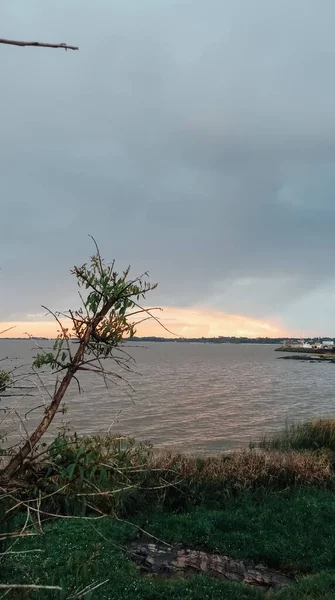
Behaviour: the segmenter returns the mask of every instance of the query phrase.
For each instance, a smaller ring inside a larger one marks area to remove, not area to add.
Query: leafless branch
[[[103,272],[103,267],[102,260],[99,247],[95,239],[92,235],[89,234],[89,237],[92,239],[96,249],[96,253],[98,260],[99,266],[99,268],[100,276]]]
[[[4,44],[24,47],[27,46],[40,47],[57,48],[61,48],[67,50],[79,50],[79,47],[77,46],[68,45],[64,43],[54,44],[39,42],[33,42],[21,41],[5,39],[0,38],[0,44]]]
[[[12,326],[0,332],[0,335],[16,327],[14,326]]]
[[[152,309],[147,309],[143,307],[134,301],[132,303],[144,312],[148,314],[150,318],[151,318],[159,324],[160,326],[161,327],[169,333],[175,336],[175,337],[179,337],[179,336],[170,330],[156,317],[149,311],[154,310]],[[162,311],[164,309],[158,308],[153,309],[156,310],[160,310]]]
[[[0,589],[5,590],[18,589],[37,590],[57,590],[62,591],[62,588],[58,586],[35,585],[34,585],[12,584],[0,584]]]
[[[85,596],[110,581],[107,579],[103,581],[98,583],[94,582],[91,584],[82,589],[78,588],[73,596],[69,596],[68,600],[74,600],[79,597],[83,598]]]
[[[15,555],[20,554],[37,553],[41,553],[45,551],[41,549],[31,549],[33,550],[17,551],[8,551],[0,553],[0,556]]]

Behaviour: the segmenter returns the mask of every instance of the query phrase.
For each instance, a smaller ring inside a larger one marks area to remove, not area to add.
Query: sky
[[[147,270],[159,286],[148,300],[151,305],[165,307],[160,317],[179,335],[259,335],[282,336],[335,335],[335,272],[334,249],[335,213],[335,39],[334,35],[335,7],[333,0],[281,0],[140,0],[3,0],[0,7],[1,38],[79,44],[79,52],[0,45],[1,95],[0,197],[0,328],[15,324],[12,336],[52,334],[54,326],[41,308],[42,304],[56,311],[78,306],[76,283],[70,273],[72,265],[85,263],[93,251],[90,235],[95,237],[106,260],[115,259],[120,269],[131,263],[134,276]],[[155,324],[147,322],[139,333],[160,335]]]

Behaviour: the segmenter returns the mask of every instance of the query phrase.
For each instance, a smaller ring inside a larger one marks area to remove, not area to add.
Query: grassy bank
[[[231,599],[264,598],[263,594],[252,587],[197,575],[187,579],[143,577],[125,552],[129,541],[146,532],[168,543],[220,554],[277,569],[296,578],[297,582],[289,588],[271,594],[279,600],[329,600],[335,597],[335,511],[334,476],[332,456],[335,424],[330,420],[315,422],[286,430],[278,439],[286,439],[281,444],[274,438],[262,442],[263,448],[240,452],[227,456],[200,457],[154,451],[149,444],[138,444],[127,438],[58,438],[49,448],[41,449],[41,457],[24,476],[30,488],[20,491],[20,510],[11,511],[15,518],[10,527],[22,531],[22,519],[29,518],[25,532],[38,534],[20,538],[6,545],[0,558],[1,584],[12,583],[61,586],[62,591],[9,591],[8,598],[110,599],[114,598],[131,600],[152,599]],[[8,516],[4,515],[1,526],[3,530]]]
[[[333,492],[305,487],[291,491],[268,495],[261,500],[251,493],[242,493],[238,499],[231,499],[219,510],[210,510],[203,507],[180,514],[162,511],[149,512],[134,520],[151,533],[170,543],[181,542],[187,545],[226,554],[235,558],[250,558],[256,562],[283,569],[298,576],[298,582],[294,587],[274,594],[274,598],[289,600],[334,598],[335,582],[335,518],[335,498]],[[186,580],[160,580],[141,576],[121,548],[138,533],[136,527],[106,517],[100,520],[59,519],[45,526],[45,535],[22,539],[15,546],[15,551],[42,550],[37,553],[9,555],[1,572],[2,580],[62,586],[65,592],[34,592],[34,599],[82,597],[78,592],[87,586],[105,581],[104,585],[92,592],[91,598],[136,600],[160,598],[213,599],[220,598],[239,599],[264,597],[261,593],[240,584],[234,584],[199,576]],[[12,592],[12,597],[21,598],[29,596]]]

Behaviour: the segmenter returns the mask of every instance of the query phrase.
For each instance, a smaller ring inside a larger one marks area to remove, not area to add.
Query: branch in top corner
[[[0,44],[3,44],[19,46],[27,46],[42,47],[57,48],[61,48],[67,50],[79,50],[79,47],[77,46],[68,45],[64,43],[54,44],[38,42],[32,42],[18,41],[0,38]]]

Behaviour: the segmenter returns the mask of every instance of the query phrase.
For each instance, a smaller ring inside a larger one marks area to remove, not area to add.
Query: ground
[[[335,495],[332,490],[319,489],[310,485],[281,492],[242,492],[236,496],[227,498],[219,509],[210,510],[203,506],[180,513],[166,512],[161,509],[148,511],[134,517],[133,521],[152,534],[169,543],[181,543],[187,547],[225,554],[235,559],[247,559],[282,571],[296,578],[296,582],[289,588],[271,594],[275,600],[330,600],[335,598]],[[44,524],[44,534],[21,539],[11,548],[11,552],[40,550],[23,554],[8,554],[2,562],[0,575],[2,582],[58,585],[63,588],[63,592],[10,592],[7,598],[68,599],[72,598],[134,600],[226,600],[246,600],[264,598],[263,594],[254,588],[199,575],[184,580],[155,578],[141,575],[138,568],[124,553],[125,546],[140,533],[136,526],[116,520],[112,516],[98,519],[64,518],[53,520]],[[100,584],[95,590],[87,591]]]

